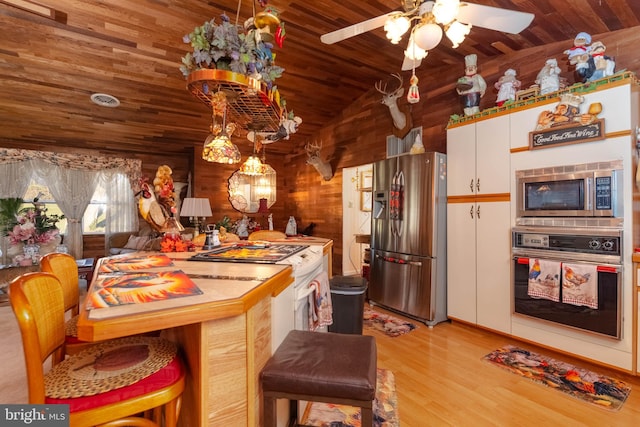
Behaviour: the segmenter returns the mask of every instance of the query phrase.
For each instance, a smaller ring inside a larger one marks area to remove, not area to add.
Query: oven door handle
[[[310,287],[300,290],[296,293],[296,301],[299,301],[308,297],[308,295],[309,295],[315,291],[315,287]]]
[[[599,272],[608,273],[612,273],[616,274],[621,272],[621,267],[614,265],[596,265],[596,270]],[[524,265],[528,265],[530,257],[514,256],[513,259],[516,263]],[[563,263],[571,263],[575,261],[567,259],[565,260],[555,260]],[[542,257],[538,257],[536,258],[545,259]],[[588,264],[592,264],[594,263],[586,262]],[[582,262],[581,260],[577,262]]]

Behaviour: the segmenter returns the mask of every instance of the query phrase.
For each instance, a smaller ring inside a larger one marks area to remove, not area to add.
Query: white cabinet
[[[510,135],[509,116],[505,115],[453,128],[447,131],[447,148],[448,170],[447,192],[448,196],[457,195],[485,195],[503,193],[510,193]]]
[[[447,143],[448,178],[447,193],[448,197],[447,228],[447,313],[449,317],[510,334],[511,324],[510,248],[510,161],[509,116],[499,116],[495,118],[453,128],[448,130]]]

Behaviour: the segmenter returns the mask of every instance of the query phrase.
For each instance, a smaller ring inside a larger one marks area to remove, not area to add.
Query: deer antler
[[[395,77],[399,82],[399,83],[398,87],[391,91],[387,91],[387,83],[385,82],[383,87],[382,84],[382,80],[379,81],[375,83],[375,88],[381,93],[388,96],[394,95],[395,93],[403,87],[403,78],[399,73],[391,74],[391,76]]]
[[[305,150],[309,156],[318,155],[320,150],[321,150],[323,142],[321,141],[319,145],[315,143],[316,142],[312,143],[308,142],[305,146]]]

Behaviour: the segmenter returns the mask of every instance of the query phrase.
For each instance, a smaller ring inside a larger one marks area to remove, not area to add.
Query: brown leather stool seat
[[[291,399],[291,418],[297,416],[297,400],[342,404],[362,408],[362,426],[373,426],[373,404],[376,388],[377,351],[374,337],[350,334],[324,333],[294,330],[290,332],[263,368],[260,378],[264,402],[264,427],[276,426],[276,401],[280,398]]]

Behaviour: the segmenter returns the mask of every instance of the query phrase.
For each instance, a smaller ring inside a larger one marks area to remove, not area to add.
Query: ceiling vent
[[[100,93],[96,93],[91,95],[91,101],[100,106],[107,107],[112,107],[112,108],[120,106],[120,101],[115,97],[111,95],[107,94]]]

